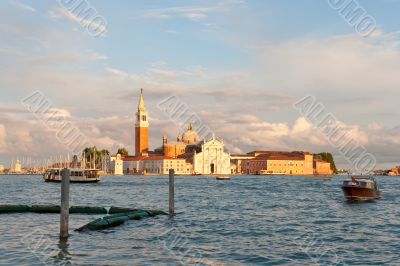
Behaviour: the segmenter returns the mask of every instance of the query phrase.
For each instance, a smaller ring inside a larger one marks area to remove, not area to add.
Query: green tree
[[[318,159],[325,161],[330,163],[331,168],[333,172],[333,173],[337,174],[337,172],[338,172],[335,164],[334,159],[332,154],[327,152],[323,152],[321,153],[315,154],[315,158]]]
[[[121,154],[121,156],[128,156],[128,150],[125,148],[119,148],[117,152],[117,154]]]
[[[105,149],[99,150],[95,146],[91,147],[86,147],[83,151],[83,156],[85,159],[87,168],[93,167],[94,164],[96,167],[96,168],[101,166],[104,157],[109,155],[109,151]]]

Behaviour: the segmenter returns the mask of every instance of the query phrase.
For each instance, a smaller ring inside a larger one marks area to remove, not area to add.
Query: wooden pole
[[[61,189],[61,203],[60,224],[60,240],[66,240],[68,239],[68,235],[69,213],[69,195],[70,177],[70,173],[69,169],[65,168],[61,171],[62,180]]]
[[[169,169],[169,216],[171,219],[174,215],[174,169]]]

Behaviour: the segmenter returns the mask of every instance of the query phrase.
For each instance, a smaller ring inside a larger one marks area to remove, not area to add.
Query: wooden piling
[[[174,215],[174,169],[169,169],[169,216],[171,219]]]
[[[69,210],[69,195],[70,177],[70,173],[69,169],[65,168],[61,171],[62,180],[61,187],[61,200],[60,221],[60,240],[67,240],[68,238]]]

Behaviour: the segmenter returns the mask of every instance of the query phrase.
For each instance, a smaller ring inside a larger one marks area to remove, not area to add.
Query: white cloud
[[[76,56],[70,55],[56,54],[52,54],[54,55],[36,56],[32,57],[27,60],[29,63],[36,64],[44,64],[58,62],[70,62],[77,61],[78,59]]]
[[[99,60],[105,60],[109,58],[106,55],[102,54],[99,53],[91,50],[87,51],[89,52],[89,56],[90,60],[96,61]]]
[[[320,40],[294,40],[278,43],[270,43],[264,46],[261,52],[264,66],[262,70],[272,84],[279,87],[292,90],[296,89],[302,91],[309,90],[334,89],[338,91],[363,91],[370,89],[384,88],[396,91],[400,82],[400,77],[396,71],[400,65],[400,50],[396,41],[385,38],[380,41],[363,38],[356,35],[343,35]]]
[[[177,78],[178,76],[178,74],[174,71],[164,69],[154,68],[150,68],[147,70],[151,73],[156,75],[157,76],[169,78]]]
[[[152,19],[170,19],[174,17],[182,17],[188,19],[192,21],[200,21],[207,17],[210,12],[215,12],[219,9],[217,6],[208,7],[192,6],[180,6],[178,7],[172,7],[160,9],[154,9],[146,11],[143,15],[143,18]]]
[[[24,10],[32,12],[36,12],[36,9],[31,6],[16,0],[11,0],[10,3],[16,7],[21,9]]]
[[[103,20],[88,19],[84,17],[81,17],[66,9],[62,8],[55,8],[49,11],[49,13],[50,17],[55,19],[64,18],[69,20],[75,22],[79,23],[82,26],[87,28],[88,29],[95,29],[95,34],[99,34],[99,35],[104,37],[108,31],[106,25]],[[96,16],[97,19],[100,16]]]

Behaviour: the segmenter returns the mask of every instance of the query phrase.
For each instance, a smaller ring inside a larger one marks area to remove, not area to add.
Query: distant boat
[[[70,182],[73,183],[96,183],[100,181],[100,179],[99,170],[95,169],[70,168]],[[48,168],[43,175],[45,182],[61,182],[62,178],[61,176],[61,172],[62,168]]]
[[[258,175],[285,175],[285,173],[283,172],[274,172],[270,170],[261,170],[255,174]]]
[[[219,180],[229,180],[232,178],[229,176],[216,176],[216,179]]]
[[[355,201],[359,201],[372,200],[381,198],[381,193],[378,185],[375,179],[371,176],[352,176],[350,180],[345,180],[343,183],[342,188],[344,195],[347,200]]]

